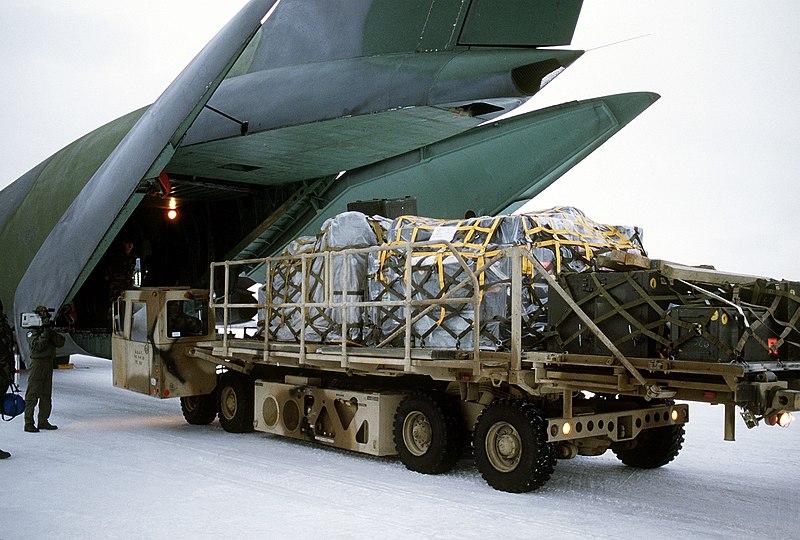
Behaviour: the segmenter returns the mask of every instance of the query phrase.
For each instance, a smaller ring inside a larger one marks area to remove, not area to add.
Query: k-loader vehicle
[[[488,485],[507,492],[533,491],[549,481],[557,459],[600,455],[610,449],[626,466],[655,469],[668,463],[680,452],[689,415],[688,401],[721,404],[725,410],[724,439],[734,440],[737,408],[749,428],[761,424],[787,426],[800,406],[800,283],[753,277],[649,259],[629,245],[630,234],[615,245],[554,233],[540,237],[527,216],[426,224],[419,217],[412,227],[392,225],[405,232],[365,245],[354,241],[337,246],[332,236],[297,240],[280,257],[212,263],[209,290],[182,288],[144,288],[126,291],[114,306],[113,365],[114,385],[159,398],[179,397],[186,421],[206,425],[216,418],[227,432],[259,431],[379,456],[396,455],[409,470],[432,474],[447,472],[468,452]],[[265,284],[251,302],[235,303],[225,294],[245,272]],[[230,323],[246,310],[254,314],[259,327],[243,330]],[[499,239],[501,228],[521,223],[523,241]],[[367,218],[376,238],[386,233]]]

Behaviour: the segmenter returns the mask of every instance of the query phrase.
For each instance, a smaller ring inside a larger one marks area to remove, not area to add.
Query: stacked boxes
[[[774,363],[797,358],[792,349],[797,330],[800,304],[786,291],[785,282],[756,282],[752,284],[700,285],[694,287],[678,279],[670,280],[655,270],[626,272],[597,272],[563,275],[560,280],[571,297],[624,356],[651,358],[657,357],[706,362]],[[579,318],[563,298],[555,294],[549,301],[549,334],[547,345],[549,351],[591,355],[610,355],[609,349]]]
[[[596,272],[566,275],[561,281],[572,298],[619,350],[624,356],[639,357],[657,357],[669,348],[670,339],[666,316],[669,306],[691,302],[692,292],[690,288],[670,282],[655,271],[637,271],[633,272]],[[548,323],[551,331],[547,350],[556,351],[565,351],[576,354],[609,355],[609,349],[586,327],[560,295],[553,295],[549,302]]]
[[[301,258],[303,254],[313,253],[317,238],[305,236],[296,239],[287,246],[281,255],[282,258],[274,262],[270,266],[271,286],[264,288],[266,294],[261,301],[275,305],[280,305],[297,302],[301,299],[302,283],[303,279]],[[299,341],[302,324],[302,319],[299,307],[282,307],[270,310],[269,315],[269,329],[271,337],[284,341]],[[261,320],[265,319],[266,313],[262,312],[258,314]]]
[[[270,261],[270,283],[263,296],[268,308],[262,315],[273,340],[333,343],[343,339],[368,346],[404,346],[407,322],[410,317],[412,347],[472,350],[477,330],[479,348],[486,350],[507,350],[511,334],[512,260],[506,257],[510,247],[520,246],[534,256],[548,273],[557,277],[570,296],[625,356],[649,358],[659,357],[716,362],[775,362],[800,360],[800,283],[756,279],[754,283],[700,285],[667,278],[656,270],[601,272],[594,269],[624,258],[645,261],[640,229],[597,224],[574,208],[564,207],[534,213],[455,220],[441,220],[405,215],[392,220],[350,211],[326,221],[318,237],[301,237],[288,246],[282,257]],[[575,314],[567,301],[550,290],[546,280],[523,258],[521,294],[523,349],[594,355],[609,355],[607,347]],[[381,249],[344,255],[343,249],[370,247]],[[400,304],[409,297],[415,302],[410,308]],[[348,336],[341,336],[343,319],[347,324]],[[463,301],[478,292],[478,300]]]
[[[728,362],[739,359],[749,363],[758,363],[778,360],[777,354],[773,354],[768,347],[769,340],[778,335],[777,328],[770,318],[766,318],[767,323],[749,326],[745,323],[745,319],[749,314],[753,320],[764,317],[766,309],[754,309],[742,314],[732,307],[700,306],[679,306],[671,310],[672,317],[684,324],[674,324],[674,337],[676,344],[676,358],[682,360],[695,360],[715,362]]]
[[[474,288],[468,273],[454,256],[444,253],[411,253],[411,267],[410,282],[412,299],[418,301],[440,299],[449,293],[451,298],[466,298],[473,295]],[[474,306],[469,303],[445,303],[437,305],[413,324],[412,334],[415,347],[469,349],[473,348]],[[508,306],[510,275],[502,269],[509,264],[507,260],[499,260],[488,270],[482,273],[480,312],[481,330],[480,346],[484,349],[496,350],[502,339],[503,323],[509,319]],[[405,263],[407,250],[398,246],[397,250],[371,255],[368,279],[369,300],[383,302],[406,299]],[[400,306],[379,306],[370,309],[370,322],[375,328],[376,343],[398,334],[394,343],[400,346],[403,342],[404,334],[395,332],[405,326],[406,310]],[[462,259],[473,273],[488,261],[483,257],[467,256]],[[426,305],[412,308],[412,318],[422,312]]]
[[[305,340],[312,342],[333,342],[342,340],[341,331],[342,316],[347,317],[349,339],[358,342],[364,341],[365,308],[356,306],[347,307],[344,315],[342,307],[325,307],[326,293],[330,293],[329,299],[336,303],[345,299],[354,304],[363,300],[365,293],[366,254],[353,254],[346,257],[336,253],[344,249],[374,246],[380,242],[389,221],[378,217],[369,218],[358,212],[346,212],[328,220],[323,224],[322,233],[316,237],[301,237],[290,244],[278,260],[272,261],[270,272],[272,279],[267,302],[274,306],[270,311],[269,332],[274,339],[286,341],[299,341],[303,331]],[[304,301],[311,304],[306,311],[304,328],[301,308],[296,305],[280,307],[285,304],[298,304]],[[303,283],[305,279],[305,299],[303,295]],[[305,258],[305,275],[303,271],[303,258]]]
[[[592,258],[616,249],[643,252],[638,228],[605,226],[589,220],[577,209],[564,207],[531,214],[451,220],[443,220],[406,216],[394,220],[387,233],[386,245],[392,249],[370,257],[368,280],[369,299],[375,301],[404,299],[406,292],[405,277],[406,242],[430,242],[434,244],[415,248],[411,255],[411,295],[414,300],[441,298],[448,294],[458,297],[469,297],[474,292],[468,274],[454,253],[459,254],[470,270],[478,274],[480,285],[480,348],[491,350],[507,347],[510,334],[511,262],[502,256],[503,247],[526,246],[549,272],[555,274],[565,270],[580,272],[588,269]],[[475,313],[472,304],[453,304],[438,306],[414,323],[412,331],[415,347],[470,349],[474,346]],[[547,286],[543,277],[536,275],[530,263],[523,267],[522,309],[523,313],[523,339],[527,347],[542,346],[546,322]],[[377,328],[377,336],[402,338],[397,331],[405,323],[406,315],[403,307],[390,306],[370,309],[370,320]],[[423,308],[415,309],[411,317],[418,315]]]
[[[306,308],[305,341],[332,342],[341,340],[342,309],[321,306],[332,286],[334,302],[343,298],[355,303],[364,298],[377,304],[406,299],[406,256],[411,257],[410,296],[419,301],[473,296],[474,286],[459,257],[470,271],[478,274],[480,294],[480,348],[491,350],[506,347],[510,336],[511,261],[503,257],[503,247],[526,246],[552,275],[567,270],[578,272],[587,270],[594,257],[615,250],[643,252],[638,228],[605,226],[588,219],[578,209],[563,207],[535,213],[456,220],[440,220],[404,215],[390,222],[377,216],[368,217],[358,212],[347,212],[327,221],[321,234],[314,239],[301,238],[288,247],[284,258],[272,263],[269,326],[270,334],[277,340],[299,341],[302,330],[302,313],[296,305],[302,300],[303,268],[300,258],[305,257],[306,301],[313,303]],[[422,315],[425,305],[413,308],[411,316],[417,318],[412,327],[413,346],[468,350],[474,347],[475,312],[472,303],[448,303],[446,299]],[[388,341],[402,345],[406,314],[404,306],[380,306],[367,308],[349,306],[345,315],[349,329],[348,339],[368,346]],[[537,276],[529,263],[524,268],[522,299],[525,342],[530,346],[543,345],[543,335],[546,325],[547,286],[542,276]],[[346,261],[336,253],[342,249],[380,245],[387,249],[365,255],[350,255]],[[430,242],[408,254],[408,242]],[[345,265],[347,269],[347,283],[343,282]]]
[[[800,283],[789,281],[773,281],[766,283],[757,283],[750,290],[746,291],[743,300],[756,305],[762,306],[772,312],[775,324],[778,328],[777,333],[778,337],[773,346],[778,348],[778,354],[781,358],[788,359],[800,360],[800,310]]]

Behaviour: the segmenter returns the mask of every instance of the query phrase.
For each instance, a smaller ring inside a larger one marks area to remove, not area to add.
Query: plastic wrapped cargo
[[[440,220],[411,216],[398,217],[388,229],[386,243],[396,249],[371,255],[368,288],[370,301],[405,299],[405,244],[409,242],[441,241],[436,244],[417,249],[411,254],[412,268],[411,288],[414,301],[441,298],[470,277],[446,244],[461,256],[471,271],[479,273],[481,293],[480,314],[480,348],[492,350],[504,347],[510,335],[510,296],[511,276],[510,261],[501,258],[502,248],[525,245],[550,273],[555,274],[565,271],[582,272],[588,270],[594,257],[615,250],[631,251],[644,254],[641,229],[600,224],[589,219],[579,210],[567,206],[543,211],[509,216],[482,217],[460,220]],[[469,349],[473,348],[474,308],[470,304],[444,304],[414,323],[413,337],[416,347]],[[541,342],[546,322],[547,285],[543,278],[535,275],[532,265],[526,265],[522,298],[525,341],[530,345]],[[371,308],[370,319],[381,339],[391,336],[405,323],[405,308],[392,306]],[[456,296],[470,296],[473,291],[471,285],[462,285]]]
[[[345,212],[327,220],[322,227],[322,232],[316,237],[303,237],[290,244],[272,268],[272,306],[279,306],[272,310],[269,327],[272,336],[279,340],[300,341],[300,331],[305,331],[305,340],[313,342],[330,342],[341,340],[342,308],[321,306],[326,302],[326,292],[331,293],[331,300],[335,303],[345,300],[354,303],[362,301],[365,295],[366,254],[337,255],[344,249],[376,246],[381,241],[390,221],[379,217],[368,217],[359,212]],[[346,308],[348,328],[348,339],[359,342],[363,341],[363,326],[366,318],[362,307],[355,306]],[[303,301],[302,256],[306,257],[306,291],[305,302],[313,303],[306,312],[304,329],[302,314],[298,306],[278,307],[282,304],[296,304]]]
[[[263,301],[260,297],[259,302],[269,303],[279,306],[283,304],[298,302],[301,298],[302,277],[300,257],[304,254],[313,252],[317,240],[316,237],[305,236],[296,239],[287,246],[281,254],[280,259],[272,263],[270,268],[271,286],[264,286],[265,292]],[[270,310],[269,327],[270,335],[276,339],[284,341],[299,341],[301,328],[301,316],[299,307],[277,307]],[[260,321],[266,317],[263,312],[259,314]]]
[[[503,248],[525,245],[550,273],[587,271],[593,258],[613,250],[644,252],[639,228],[617,227],[596,223],[575,208],[562,207],[538,212],[504,216],[449,220],[404,216],[391,221],[377,216],[368,217],[358,212],[346,212],[326,221],[317,237],[303,237],[289,245],[282,258],[272,263],[269,328],[272,338],[298,342],[304,330],[304,340],[314,342],[335,342],[341,340],[342,307],[325,307],[326,301],[340,302],[345,298],[350,305],[346,309],[348,340],[374,346],[387,340],[402,343],[406,312],[403,306],[358,307],[358,302],[364,299],[375,302],[403,301],[406,297],[406,245],[411,242],[430,242],[410,253],[411,270],[410,281],[412,299],[420,301],[471,297],[474,291],[469,273],[478,274],[480,294],[480,347],[491,351],[505,347],[510,335],[511,262],[502,256]],[[473,304],[443,301],[415,321],[412,328],[413,346],[423,348],[472,349],[474,345],[475,310]],[[540,342],[546,322],[547,287],[543,277],[535,275],[532,265],[523,265],[523,288],[524,338],[529,345]],[[339,255],[343,249],[383,245],[385,250],[362,254]],[[298,303],[307,302],[305,325]],[[412,318],[425,309],[425,305],[412,308]],[[305,277],[302,271],[302,257],[307,259]],[[302,295],[304,278],[306,282],[306,297]]]
[[[474,307],[468,303],[449,303],[445,300],[434,309],[413,324],[412,330],[413,346],[423,348],[442,348],[471,349],[473,345]],[[474,288],[469,284],[454,292],[456,286],[470,280],[469,274],[454,257],[441,253],[436,255],[412,255],[410,280],[413,300],[419,301],[440,299],[450,292],[450,298],[466,298],[472,296]],[[510,273],[500,269],[509,261],[502,259],[482,274],[480,313],[481,327],[480,348],[493,350],[497,349],[502,340],[501,334],[505,328],[501,323],[508,319],[508,304],[510,281]],[[405,267],[406,249],[399,247],[395,250],[370,255],[368,279],[369,300],[379,302],[397,301],[405,298]],[[373,329],[370,344],[375,344],[389,338],[405,325],[406,315],[405,308],[400,306],[378,306],[369,309],[369,323]],[[483,263],[476,258],[464,257],[464,264],[474,273]],[[421,306],[412,309],[412,317],[425,308]],[[403,334],[396,336],[396,344],[402,344]]]

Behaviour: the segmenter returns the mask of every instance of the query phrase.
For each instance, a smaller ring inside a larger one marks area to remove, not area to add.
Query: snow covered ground
[[[72,359],[76,369],[56,371],[54,378],[54,413],[51,420],[60,426],[58,432],[24,433],[21,417],[0,425],[0,447],[14,454],[0,464],[5,495],[0,499],[0,539],[87,538],[257,538],[649,538],[798,538],[800,531],[800,423],[787,429],[761,427],[748,431],[740,420],[736,444],[722,441],[722,408],[693,404],[683,452],[671,465],[650,472],[626,468],[611,454],[559,462],[552,480],[539,492],[517,495],[495,491],[486,485],[472,464],[465,460],[451,473],[433,477],[410,472],[397,460],[364,456],[259,433],[236,435],[224,432],[216,422],[209,426],[190,426],[183,421],[178,400],[160,401],[111,387],[111,365],[108,361],[79,356]]]

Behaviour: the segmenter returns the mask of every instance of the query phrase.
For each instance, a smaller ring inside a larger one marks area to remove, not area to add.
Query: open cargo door
[[[145,195],[141,189],[151,181],[156,181],[186,132],[250,41],[277,0],[251,0],[211,41],[144,113],[94,174],[62,216],[40,247],[18,285],[14,298],[15,317],[39,304],[59,308],[70,298],[93,268],[92,259],[99,257],[129,215]],[[18,341],[22,347],[27,347],[26,341],[18,330]]]

